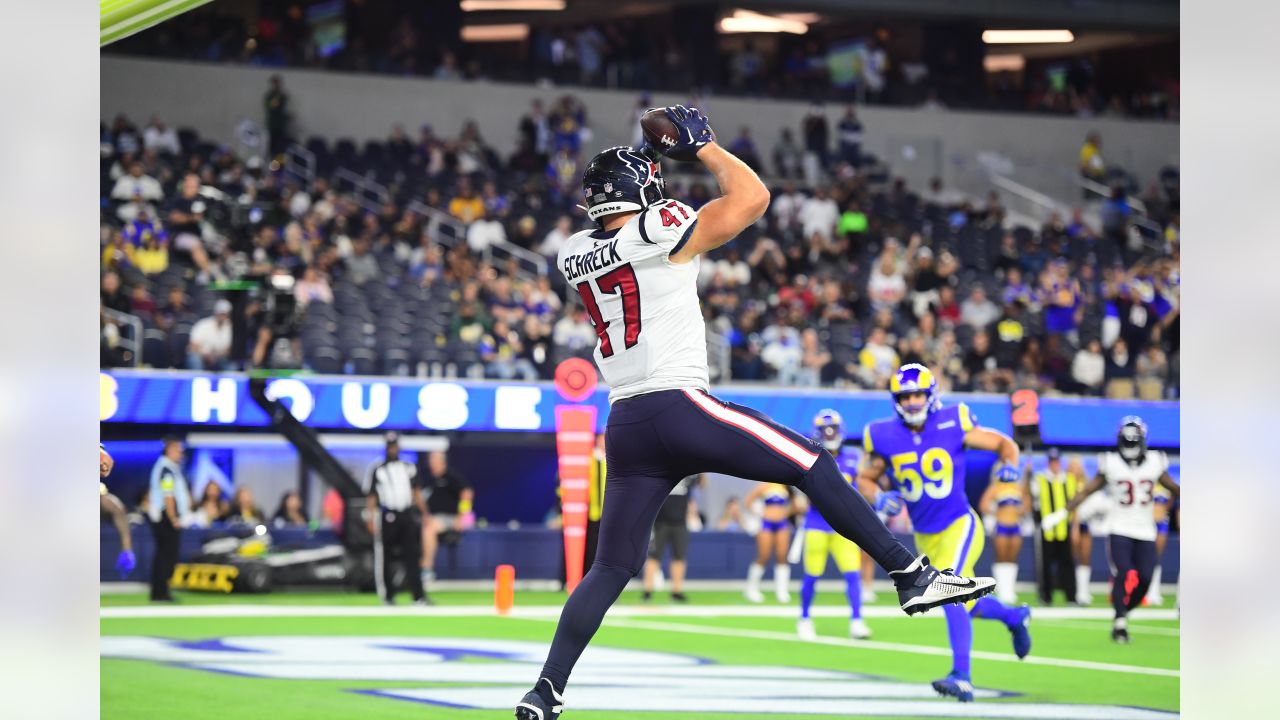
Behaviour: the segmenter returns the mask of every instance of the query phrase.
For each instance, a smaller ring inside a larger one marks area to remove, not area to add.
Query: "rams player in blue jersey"
[[[846,582],[846,593],[851,611],[849,634],[854,639],[871,638],[871,631],[862,618],[861,551],[854,542],[836,533],[816,508],[811,506],[804,519],[803,542],[803,577],[800,594],[801,617],[796,628],[801,639],[815,639],[816,635],[810,613],[817,581],[825,572],[828,555],[833,557]],[[852,483],[857,474],[858,453],[844,449],[843,421],[839,413],[831,409],[823,409],[814,419],[816,438],[835,459],[847,482]],[[891,495],[885,499],[891,501]]]
[[[965,496],[965,448],[993,451],[1000,455],[996,478],[1003,482],[1017,482],[1019,450],[1009,436],[980,426],[966,405],[942,407],[936,381],[930,369],[915,363],[902,366],[890,382],[897,417],[874,421],[865,427],[863,438],[864,455],[857,480],[864,495],[876,498],[876,506],[884,506],[886,496],[903,500],[915,530],[916,549],[941,567],[951,567],[960,577],[971,577],[985,543],[982,522]],[[1010,607],[990,595],[964,605],[944,606],[954,665],[946,678],[933,682],[935,691],[967,703],[974,698],[969,666],[972,641],[971,617],[1002,621],[1011,632],[1015,654],[1021,659],[1031,651],[1029,606]]]

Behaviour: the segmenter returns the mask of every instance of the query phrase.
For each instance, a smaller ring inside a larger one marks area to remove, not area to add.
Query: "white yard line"
[[[1054,620],[1054,626],[1061,628],[1072,628],[1105,633],[1111,629],[1111,622],[1108,618],[1094,622],[1087,620],[1076,621],[1066,620]],[[1139,624],[1127,626],[1130,634],[1139,634],[1180,637],[1180,628],[1146,626]]]
[[[753,630],[738,628],[717,628],[699,625],[678,623],[626,620],[611,620],[608,626],[636,629],[666,631],[741,638],[745,637],[773,641],[811,643],[854,648],[950,657],[951,650],[937,647],[844,638],[820,637],[812,641],[802,640],[792,633]],[[1019,661],[1014,655],[979,651],[972,651],[972,658],[1000,662],[1021,663],[1165,677],[1180,677],[1180,671],[1119,664],[1032,656]]]
[[[363,606],[285,605],[257,604],[185,604],[105,607],[100,608],[100,618],[273,617],[491,617],[496,614],[491,606],[483,605],[419,607],[410,605],[391,607],[373,605]],[[797,608],[792,606],[767,606],[734,605],[728,606],[660,605],[656,606],[617,606],[608,611],[611,618],[667,618],[746,617],[797,618]],[[1113,612],[1107,608],[1033,608],[1033,620],[1110,620]],[[514,607],[510,616],[524,618],[558,618],[561,612],[560,605]],[[1169,609],[1137,609],[1130,616],[1135,620],[1178,620],[1176,611]],[[866,618],[906,618],[898,608],[890,606],[870,606],[863,609]],[[847,617],[848,609],[842,606],[817,606],[811,613],[816,617]],[[941,613],[930,612],[922,617],[941,617]]]

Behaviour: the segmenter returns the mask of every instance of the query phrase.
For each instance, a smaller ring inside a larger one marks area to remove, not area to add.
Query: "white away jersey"
[[[686,388],[709,389],[705,328],[696,287],[700,258],[685,264],[672,263],[668,257],[686,243],[696,223],[697,211],[675,200],[651,206],[614,231],[583,231],[568,238],[560,250],[556,263],[571,287],[576,289],[599,336],[594,358],[611,390],[609,402],[653,391]]]
[[[1166,453],[1148,450],[1142,462],[1137,465],[1131,465],[1115,452],[1101,453],[1098,458],[1098,470],[1105,478],[1111,502],[1106,523],[1111,535],[1118,535],[1139,540],[1154,541],[1157,535],[1153,509],[1156,488],[1159,484],[1159,478],[1169,468]]]

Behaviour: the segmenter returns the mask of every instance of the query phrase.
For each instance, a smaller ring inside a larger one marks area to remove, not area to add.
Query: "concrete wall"
[[[291,97],[298,136],[384,138],[393,122],[401,122],[415,135],[417,125],[430,122],[442,136],[456,135],[465,120],[475,118],[486,140],[504,154],[515,149],[517,123],[535,97],[550,101],[567,90],[497,83],[468,83],[302,70],[284,70],[124,58],[104,55],[101,64],[101,116],[107,119],[122,111],[138,122],[156,112],[174,126],[191,126],[203,136],[230,140],[238,123],[247,118],[263,124],[262,98],[270,75],[279,72]],[[914,187],[920,188],[936,173],[948,183],[976,193],[983,190],[973,171],[979,153],[996,153],[1012,162],[1016,178],[1041,191],[1069,201],[1079,195],[1062,176],[1075,167],[1078,150],[1088,130],[1097,129],[1104,139],[1103,157],[1111,164],[1126,167],[1142,178],[1152,178],[1162,165],[1177,162],[1179,130],[1177,123],[1048,117],[1032,115],[866,108],[859,112],[866,127],[867,149],[886,159]],[[731,98],[709,98],[703,104],[726,143],[744,125],[750,125],[761,151],[768,154],[784,126],[797,133],[808,107],[805,103]],[[589,148],[631,142],[630,111],[637,96],[630,92],[572,89],[587,105],[595,136]],[[658,93],[652,98],[657,105],[684,102],[686,98]],[[830,106],[828,115],[834,125],[843,109]]]

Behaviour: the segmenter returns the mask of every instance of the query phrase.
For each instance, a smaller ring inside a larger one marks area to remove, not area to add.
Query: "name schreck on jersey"
[[[615,239],[609,243],[596,246],[590,253],[567,255],[563,261],[563,271],[568,281],[572,281],[584,275],[601,270],[621,260],[617,250],[619,241]]]

